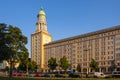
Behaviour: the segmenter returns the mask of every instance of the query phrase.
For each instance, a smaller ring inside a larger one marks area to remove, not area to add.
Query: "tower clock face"
[[[51,42],[51,37],[47,35],[43,35],[43,43],[45,44]]]

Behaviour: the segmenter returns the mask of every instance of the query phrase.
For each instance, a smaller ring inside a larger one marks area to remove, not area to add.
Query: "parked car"
[[[50,72],[46,72],[48,73],[44,73],[43,77],[50,77]]]
[[[12,76],[18,76],[18,73],[12,73]]]
[[[24,73],[19,73],[15,72],[17,73],[12,73],[13,76],[22,76],[23,77],[27,75]]]
[[[37,73],[33,76],[36,77],[41,77],[41,74],[39,73]]]
[[[70,72],[69,77],[76,78],[80,78],[81,77],[80,73],[71,73]]]
[[[55,77],[63,77],[64,78],[69,77],[69,74],[65,73],[61,74],[62,73],[58,74],[55,74]]]
[[[95,78],[107,78],[111,76],[106,75],[102,72],[95,72],[94,75]]]
[[[17,77],[18,76],[22,76],[22,77],[26,76],[25,73],[18,73]]]
[[[120,78],[120,71],[113,71],[112,73],[112,77],[115,78]]]

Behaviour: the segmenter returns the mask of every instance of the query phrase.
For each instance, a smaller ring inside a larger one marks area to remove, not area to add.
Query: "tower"
[[[35,33],[34,32],[31,36],[31,60],[36,62],[37,64],[38,70],[44,69],[45,66],[43,65],[45,65],[44,60],[44,44],[48,43],[52,41],[52,36],[48,33],[47,28],[46,15],[43,9],[44,8],[41,8],[37,16],[38,20],[36,24],[36,28],[37,26]]]
[[[36,32],[44,31],[47,32],[47,28],[46,15],[43,9],[42,7],[37,16],[38,18],[38,22],[36,24],[37,28]]]

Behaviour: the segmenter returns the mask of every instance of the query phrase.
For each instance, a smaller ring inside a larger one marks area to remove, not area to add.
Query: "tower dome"
[[[43,31],[47,32],[47,28],[46,15],[43,9],[44,8],[40,8],[40,10],[37,16],[38,20],[37,24],[36,22],[37,28],[36,32],[37,30],[37,32],[42,31]]]
[[[42,15],[46,16],[45,12],[44,12],[43,8],[41,8],[38,15]]]

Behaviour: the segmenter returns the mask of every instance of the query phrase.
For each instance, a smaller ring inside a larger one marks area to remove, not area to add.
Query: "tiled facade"
[[[80,64],[82,69],[82,72],[92,72],[92,69],[90,69],[90,65],[91,59],[95,59],[98,63],[99,69],[99,71],[110,72],[114,68],[114,64],[116,66],[115,68],[116,70],[120,70],[120,26],[116,26],[111,28],[101,30],[94,32],[81,35],[64,39],[56,41],[54,41],[50,43],[44,45],[45,55],[45,66],[47,70],[47,64],[48,60],[52,57],[56,58],[58,62],[63,56],[66,56],[70,64],[71,64],[70,69],[75,70],[77,66],[77,64]]]

